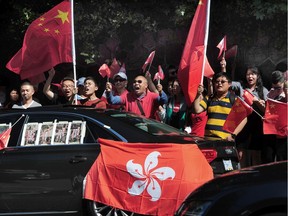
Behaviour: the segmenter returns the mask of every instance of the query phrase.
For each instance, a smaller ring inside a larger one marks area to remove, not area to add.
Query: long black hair
[[[248,66],[245,74],[246,75],[248,70],[250,70],[255,74],[257,75],[256,88],[256,90],[258,94],[260,99],[264,100],[264,95],[263,88],[264,90],[263,83],[260,71],[256,66]],[[247,79],[246,81],[246,86],[247,84]]]

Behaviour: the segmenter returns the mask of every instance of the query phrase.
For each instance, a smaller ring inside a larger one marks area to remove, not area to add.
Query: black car
[[[257,166],[247,168],[231,172],[232,173],[225,174],[210,181],[197,189],[188,196],[175,215],[178,216],[183,215],[192,216],[213,216],[217,215],[226,216],[287,216],[287,161],[283,161]]]
[[[86,174],[100,152],[100,146],[96,139],[102,138],[127,142],[139,142],[158,143],[171,142],[184,144],[189,143],[196,143],[204,154],[211,165],[215,175],[234,170],[239,168],[238,155],[234,143],[215,139],[205,139],[191,136],[165,124],[130,113],[113,110],[98,110],[78,106],[62,107],[49,107],[32,108],[25,110],[0,110],[0,134],[13,125],[7,148],[0,150],[0,215],[30,215],[52,214],[83,215],[87,214],[94,215],[105,215],[104,210],[107,206],[82,199],[83,187]]]

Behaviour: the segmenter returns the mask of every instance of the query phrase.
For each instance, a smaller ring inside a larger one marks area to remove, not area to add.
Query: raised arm
[[[54,93],[50,90],[51,86],[51,83],[53,78],[55,74],[55,72],[54,68],[53,68],[49,70],[48,73],[49,75],[43,88],[43,92],[47,97],[50,100],[52,100],[54,96]]]
[[[192,104],[193,112],[197,114],[203,112],[204,110],[204,109],[200,104],[200,103],[203,98],[202,94],[204,90],[204,86],[200,84],[198,87],[198,89],[196,97]]]

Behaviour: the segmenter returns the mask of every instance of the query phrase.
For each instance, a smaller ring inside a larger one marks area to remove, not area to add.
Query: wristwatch
[[[234,140],[235,139],[237,135],[235,134],[231,134],[231,136]]]

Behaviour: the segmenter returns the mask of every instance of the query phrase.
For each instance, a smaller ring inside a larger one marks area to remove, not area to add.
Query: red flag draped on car
[[[86,183],[84,197],[87,199],[93,200],[115,208],[121,209],[141,214],[156,215],[172,215],[189,193],[207,181],[213,178],[213,174],[212,169],[204,156],[196,144],[187,144],[183,145],[170,143],[127,143],[102,139],[98,139],[101,146],[101,152],[92,166],[86,177]]]
[[[12,127],[6,130],[2,133],[0,135],[0,150],[5,148],[7,146],[10,136],[10,132],[11,134]]]
[[[244,90],[243,93],[242,98],[243,96],[244,101],[250,106],[253,104],[253,100],[255,96],[249,91],[248,90]]]
[[[266,108],[264,117],[263,130],[264,134],[275,134],[281,136],[287,136],[287,103],[285,103],[277,101],[271,99],[267,99],[266,104]]]
[[[234,132],[237,127],[246,117],[252,113],[253,109],[244,101],[238,97],[238,98],[233,105],[230,112],[227,117],[225,122],[223,126],[223,130],[227,131],[231,133],[235,133]]]
[[[142,70],[144,73],[148,65],[151,65],[153,61],[155,55],[155,51],[152,51],[149,55],[142,67]]]
[[[217,46],[217,48],[219,49],[218,60],[219,58],[222,54],[224,50],[225,52],[227,50],[226,45],[226,35],[225,35],[222,40],[221,40]]]
[[[204,58],[206,48],[205,41],[205,35],[208,34],[208,31],[206,32],[209,21],[207,18],[209,11],[210,0],[200,0],[195,13],[188,35],[182,55],[178,72],[178,78],[182,88],[187,104],[190,105],[194,100],[197,93],[198,86],[202,81],[203,76],[204,72],[203,70]]]
[[[25,34],[22,48],[18,51],[6,65],[7,68],[15,73],[20,75],[21,79],[28,79],[45,72],[60,63],[68,62],[72,62],[72,47],[70,15],[71,7],[69,1],[64,1],[52,8],[52,9],[30,24]]]

